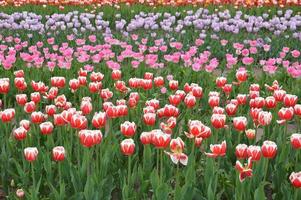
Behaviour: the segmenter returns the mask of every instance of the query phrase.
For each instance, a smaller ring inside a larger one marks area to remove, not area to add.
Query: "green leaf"
[[[168,185],[165,183],[161,183],[157,189],[156,187],[155,194],[156,200],[164,200],[168,199],[168,193],[169,195],[168,189]]]

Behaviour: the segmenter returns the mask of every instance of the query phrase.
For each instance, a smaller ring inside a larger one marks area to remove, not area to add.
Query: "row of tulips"
[[[300,198],[298,190],[300,183],[299,153],[301,146],[301,135],[292,131],[300,131],[301,106],[297,95],[292,94],[288,91],[300,91],[293,88],[283,89],[278,81],[274,81],[271,86],[267,81],[262,85],[251,82],[255,76],[238,67],[234,74],[218,77],[210,76],[205,72],[198,74],[197,82],[176,80],[178,73],[166,76],[149,72],[142,72],[141,78],[130,77],[127,70],[113,69],[104,73],[97,71],[80,68],[75,78],[70,74],[66,77],[53,75],[58,71],[48,73],[49,79],[27,79],[31,76],[28,70],[4,71],[5,77],[1,78],[0,92],[2,96],[0,117],[3,130],[1,141],[4,141],[1,156],[1,182],[8,195],[13,199],[15,190],[18,198],[39,199],[47,198],[50,190],[54,199],[64,199],[69,196],[73,199],[85,198],[90,199],[102,197],[106,199],[115,198],[130,198],[183,199],[201,198],[212,199],[223,198],[230,199],[234,198],[239,199],[247,198],[251,195],[258,199],[271,198],[272,193],[275,198]],[[172,167],[166,158],[170,158],[176,167]],[[123,170],[123,165],[127,162],[127,170]],[[58,164],[51,163],[51,157]],[[286,188],[284,192],[278,189],[282,187]],[[290,138],[291,146],[285,139]],[[196,181],[197,176],[203,181]],[[32,69],[36,72],[43,69]],[[127,156],[126,162],[122,156]],[[290,80],[295,83],[299,80]]]
[[[121,40],[110,37],[105,37],[103,43],[97,43],[97,35],[89,35],[88,40],[84,38],[77,38],[73,34],[67,36],[66,42],[61,43],[56,41],[54,37],[48,38],[46,42],[41,41],[31,44],[18,37],[9,36],[2,37],[4,42],[0,46],[0,59],[1,65],[4,69],[8,70],[14,67],[20,61],[29,68],[33,67],[37,68],[46,67],[52,71],[58,68],[71,69],[73,61],[85,64],[85,70],[91,71],[98,66],[98,63],[103,63],[107,67],[111,69],[120,69],[122,65],[126,64],[130,62],[133,69],[140,68],[144,66],[155,69],[161,69],[171,65],[177,66],[180,64],[197,72],[203,70],[209,72],[213,72],[221,71],[226,72],[238,66],[242,66],[239,73],[243,74],[254,65],[259,68],[259,74],[264,73],[272,75],[284,71],[294,78],[300,77],[301,73],[301,65],[299,59],[301,56],[300,50],[284,46],[277,51],[273,47],[277,45],[259,38],[256,40],[246,40],[243,42],[230,41],[216,37],[211,36],[211,42],[215,42],[215,47],[211,50],[205,39],[197,38],[191,46],[182,43],[171,39],[158,37],[154,34],[154,38],[140,37],[136,34],[132,34],[124,40]],[[14,80],[20,84],[17,89],[26,89],[26,86],[22,85],[23,78]],[[70,85],[79,85],[78,81],[72,80]],[[94,84],[90,87],[99,87],[101,83]],[[226,49],[220,51],[216,48]],[[141,85],[138,87],[145,87]]]
[[[281,7],[289,5],[297,5],[296,6],[301,4],[299,0],[252,0],[254,1],[246,0],[190,0],[186,1],[180,0],[106,0],[102,1],[94,0],[65,0],[61,1],[57,0],[47,0],[49,1],[41,0],[18,0],[14,1],[8,0],[1,0],[0,3],[1,6],[5,6],[9,5],[20,6],[28,4],[52,5],[56,5],[60,6],[60,9],[64,9],[64,5],[94,5],[100,7],[100,6],[109,5],[114,6],[118,8],[118,4],[125,4],[128,6],[132,4],[143,4],[153,6],[176,6],[191,5],[195,6],[200,5],[220,5],[229,4],[237,6],[253,7],[270,6],[279,6]]]

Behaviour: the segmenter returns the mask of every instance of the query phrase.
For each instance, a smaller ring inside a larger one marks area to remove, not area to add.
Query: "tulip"
[[[297,188],[301,188],[301,172],[292,172],[290,176],[289,177],[290,181],[293,186]]]
[[[237,105],[236,105],[232,103],[228,104],[227,104],[225,108],[226,112],[229,116],[234,116],[236,114],[237,110]]]
[[[276,121],[279,122],[277,123],[281,124],[292,119],[294,115],[294,111],[293,107],[286,108],[284,107],[282,108],[278,111],[278,117],[281,119]]]
[[[247,156],[253,160],[251,161],[259,161],[261,157],[261,150],[260,146],[256,146],[250,145],[247,150]]]
[[[238,131],[244,131],[246,129],[247,123],[247,118],[245,117],[234,117],[233,120],[233,127]]]
[[[245,144],[239,144],[236,146],[235,153],[236,157],[239,159],[243,159],[247,158],[247,152],[248,146]]]
[[[252,140],[253,139],[256,137],[256,131],[253,129],[249,129],[245,131],[245,133],[248,139]]]
[[[170,80],[169,83],[169,88],[172,90],[177,90],[178,88],[178,81],[174,80]]]
[[[133,155],[133,154],[135,150],[135,144],[133,139],[129,138],[130,139],[125,139],[121,142],[120,147],[122,154],[127,155],[125,156],[129,156]]]
[[[65,150],[63,146],[57,146],[53,148],[52,151],[52,157],[54,161],[63,161],[65,158]]]
[[[152,135],[153,137],[152,132],[142,132],[140,136],[140,140],[143,145],[151,144],[152,140]]]
[[[84,147],[90,148],[95,145],[100,143],[101,142],[103,137],[101,131],[99,130],[92,130],[82,129],[84,130],[80,130],[78,135],[81,143]]]
[[[239,172],[239,178],[240,182],[243,182],[244,181],[246,177],[250,177],[254,174],[251,173],[253,172],[252,169],[252,161],[250,157],[247,162],[248,163],[243,166],[240,161],[236,161],[236,163],[235,167]]]
[[[4,123],[12,121],[12,120],[15,116],[15,109],[13,108],[8,108],[10,109],[6,109],[1,112],[0,113],[0,117],[3,123]]]
[[[88,122],[86,117],[78,114],[73,114],[75,115],[72,115],[70,122],[71,127],[74,128],[82,130],[80,129],[86,129],[87,127]]]
[[[24,106],[27,102],[27,95],[25,94],[17,94],[16,97],[16,101],[20,106]]]
[[[155,147],[160,149],[161,148],[166,148],[168,146],[171,139],[170,135],[168,134],[163,133],[161,130],[157,129],[156,129],[152,131],[152,143]]]
[[[294,149],[301,149],[301,134],[295,133],[291,135],[290,140],[291,144]]]
[[[36,160],[38,155],[38,149],[35,147],[28,147],[24,149],[24,155],[26,160],[30,162],[32,162]]]
[[[186,96],[184,100],[185,105],[189,108],[191,108],[195,106],[196,102],[196,97],[190,94],[186,95]]]
[[[178,164],[179,162],[183,165],[186,166],[188,162],[188,157],[187,155],[183,153],[183,151],[185,147],[185,145],[183,141],[179,136],[178,138],[174,139],[173,138],[170,142],[170,148],[171,152],[169,152],[165,151],[166,154],[170,156],[171,159],[174,164]]]
[[[283,102],[286,107],[294,107],[296,104],[298,100],[298,97],[296,95],[286,94],[285,95],[283,99]]]
[[[15,129],[13,132],[13,136],[14,136],[16,140],[22,140],[26,138],[27,134],[27,130],[22,126],[19,126],[21,127]]]
[[[263,126],[266,126],[270,124],[272,119],[272,115],[271,112],[264,111],[260,111],[258,114],[258,123]]]
[[[52,133],[54,127],[52,123],[50,122],[44,122],[39,125],[41,133],[44,135],[47,135]]]
[[[223,88],[227,82],[227,79],[224,77],[220,77],[216,78],[216,86],[220,88]]]
[[[134,135],[136,131],[136,124],[133,122],[132,122],[127,121],[125,122],[124,123],[120,125],[120,130],[122,134],[126,137],[130,137],[134,136]]]
[[[106,113],[102,112],[98,112],[100,113],[95,113],[92,119],[92,124],[94,127],[99,129],[100,128],[104,127],[106,123]]]
[[[64,87],[66,82],[65,77],[51,77],[51,84],[53,87],[62,88]]]
[[[262,147],[261,146],[262,155],[266,158],[274,158],[276,155],[277,151],[277,147],[276,143],[275,143],[272,141],[264,141]]]
[[[217,129],[224,128],[226,120],[226,115],[222,114],[213,114],[211,118],[211,122],[213,127]]]
[[[224,141],[220,144],[214,144],[214,145],[212,144],[210,145],[210,149],[212,153],[206,153],[205,151],[205,155],[209,156],[207,157],[214,157],[212,158],[221,157],[225,156],[226,152],[226,141]]]

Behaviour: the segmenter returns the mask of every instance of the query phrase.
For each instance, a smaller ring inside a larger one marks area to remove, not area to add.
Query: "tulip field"
[[[250,1],[246,0],[212,1],[153,0],[145,1],[125,0],[107,1],[86,0],[82,1],[0,0],[0,199],[53,200],[230,200],[301,200],[301,1],[296,0],[286,1]]]

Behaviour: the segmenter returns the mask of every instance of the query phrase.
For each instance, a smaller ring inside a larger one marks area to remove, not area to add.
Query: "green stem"
[[[162,182],[163,184],[163,150],[160,150],[161,161],[160,165],[161,163],[160,170],[160,179]]]
[[[267,181],[268,175],[267,177],[268,172],[268,168],[269,160],[267,157],[265,164],[265,168],[264,181]]]
[[[31,165],[31,169],[33,184],[33,188],[32,192],[33,190],[33,195],[34,199],[39,199],[37,198],[36,189],[36,183],[35,174],[34,167],[33,163],[29,164]]]
[[[128,191],[127,196],[128,199],[130,196],[131,181],[131,156],[128,156],[128,188],[127,193]]]

